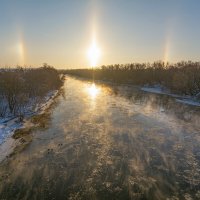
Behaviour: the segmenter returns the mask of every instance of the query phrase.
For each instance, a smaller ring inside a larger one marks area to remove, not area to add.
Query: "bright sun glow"
[[[100,51],[98,47],[97,46],[96,42],[94,40],[89,50],[88,51],[88,57],[90,61],[91,66],[94,67],[97,65],[98,60],[100,56]]]
[[[89,87],[88,88],[88,92],[89,94],[93,99],[97,96],[99,92],[99,87],[98,89],[94,83]]]

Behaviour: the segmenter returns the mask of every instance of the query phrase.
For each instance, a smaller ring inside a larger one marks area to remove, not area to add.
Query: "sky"
[[[97,59],[95,65],[99,66],[111,64],[118,64],[136,62],[151,62],[160,60],[174,62],[185,60],[199,61],[200,55],[200,0],[0,0],[0,66],[14,66],[18,65],[25,66],[40,66],[44,63],[47,63],[58,68],[78,68],[91,67],[92,63],[88,53],[94,43],[98,53]]]

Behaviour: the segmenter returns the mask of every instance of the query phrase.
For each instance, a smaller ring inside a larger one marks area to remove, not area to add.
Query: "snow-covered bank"
[[[147,92],[159,94],[162,94],[174,97],[175,99],[176,97],[176,101],[180,103],[186,104],[194,106],[200,106],[200,100],[197,99],[197,97],[187,96],[183,96],[171,93],[170,90],[167,89],[159,85],[156,85],[152,87],[147,86],[141,87],[141,90]]]
[[[58,90],[57,90],[49,92],[43,99],[40,99],[35,105],[35,101],[33,100],[26,109],[24,113],[25,113],[23,122],[20,122],[19,118],[11,115],[4,118],[0,119],[0,162],[7,156],[11,153],[15,146],[17,145],[18,141],[14,140],[12,137],[15,131],[16,130],[20,128],[24,128],[28,126],[29,125],[28,120],[32,116],[44,113],[45,110],[48,109],[53,102],[54,98],[57,96],[58,92]]]
[[[160,85],[148,86],[144,86],[142,87],[137,85],[129,84],[123,84],[115,83],[111,81],[105,80],[96,80],[97,83],[102,83],[107,84],[112,86],[114,85],[118,85],[126,87],[136,88],[143,91],[151,93],[167,95],[175,98],[178,103],[181,103],[193,106],[197,106],[200,107],[200,91],[196,96],[196,97],[189,96],[185,96],[176,94],[170,92],[170,90]],[[90,79],[81,77],[78,77],[79,80],[87,80],[91,81]],[[78,76],[69,75],[69,76],[76,77]]]
[[[200,102],[192,99],[186,99],[182,98],[184,99],[176,99],[177,102],[186,104],[194,106],[199,106],[200,108]]]

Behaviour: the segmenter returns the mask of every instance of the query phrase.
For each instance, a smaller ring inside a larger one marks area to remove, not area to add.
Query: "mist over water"
[[[94,85],[90,82],[67,77],[64,88],[64,94],[57,99],[57,103],[50,114],[50,118],[45,128],[32,133],[32,141],[23,149],[15,154],[0,166],[0,199],[107,199],[177,199],[200,199],[200,111],[198,107],[189,106],[176,102],[174,98],[163,95],[152,94],[143,92],[134,87],[122,86],[111,86],[98,83]]]

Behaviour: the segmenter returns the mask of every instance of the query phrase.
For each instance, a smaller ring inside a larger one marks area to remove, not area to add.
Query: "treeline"
[[[45,96],[49,92],[53,90],[58,89],[62,84],[62,79],[57,70],[50,66],[44,63],[44,66],[39,68],[24,68],[20,67],[13,69],[1,69],[0,72],[0,117],[4,117],[7,115],[19,116],[22,118],[27,106],[34,103],[37,98],[41,98]]]
[[[123,64],[119,64],[104,66],[99,67],[101,68],[91,69],[80,69],[66,70],[62,72],[65,73],[91,79],[94,77],[94,79],[105,80],[111,81],[117,83],[125,83],[137,85],[151,85],[149,86],[157,85],[161,85],[169,89],[173,92],[180,94],[189,95],[197,95],[200,91],[200,62],[193,62],[189,61],[185,62],[180,62],[173,64],[161,62],[147,63],[139,63]]]

